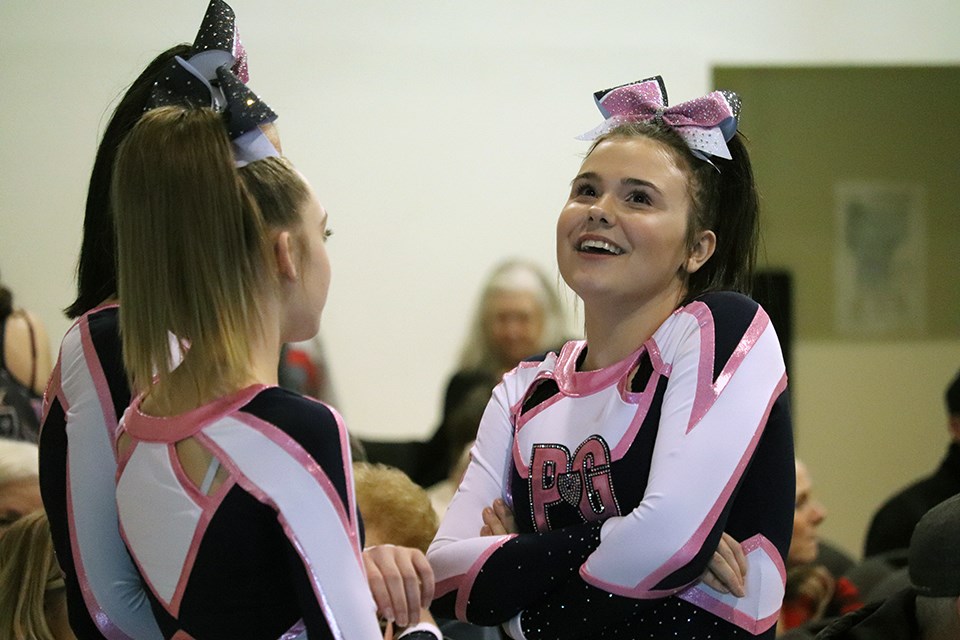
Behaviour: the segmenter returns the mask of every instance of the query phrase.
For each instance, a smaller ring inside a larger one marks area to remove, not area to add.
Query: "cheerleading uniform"
[[[176,417],[151,417],[140,412],[138,400],[126,412],[121,429],[131,436],[132,445],[120,458],[116,492],[122,535],[147,586],[157,620],[166,638],[276,638],[302,621],[309,638],[381,638],[374,603],[363,571],[359,520],[355,504],[348,437],[339,415],[325,405],[281,388],[255,385]],[[213,456],[211,469],[203,486],[196,486],[181,468],[175,444],[190,437]],[[225,481],[209,490],[217,465],[227,472]]]
[[[525,362],[502,379],[484,413],[468,469],[428,554],[437,578],[436,612],[481,624],[502,624],[514,638],[683,638],[773,637],[785,584],[784,562],[792,533],[794,493],[794,455],[784,365],[778,340],[766,313],[752,300],[734,293],[709,293],[676,310],[638,350],[619,363],[594,371],[578,371],[588,344],[574,341],[538,362]],[[724,531],[741,541],[748,563],[744,599],[715,591],[699,581]],[[502,497],[513,510],[520,534],[480,538],[481,511]]]
[[[40,487],[58,561],[64,573],[70,625],[80,640],[91,638],[154,640],[161,638],[142,583],[119,535],[115,497],[116,463],[114,445],[119,418],[129,402],[130,394],[122,361],[118,324],[118,307],[114,304],[97,307],[78,318],[62,339],[59,355],[45,394],[39,443]]]

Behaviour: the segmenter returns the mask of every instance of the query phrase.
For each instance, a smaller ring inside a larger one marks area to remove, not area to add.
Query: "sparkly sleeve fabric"
[[[140,577],[120,538],[114,497],[116,464],[114,442],[119,417],[130,397],[122,364],[116,304],[95,309],[79,318],[63,338],[58,359],[45,395],[40,443],[40,476],[41,492],[59,564],[64,572],[70,624],[78,638],[161,638]]]

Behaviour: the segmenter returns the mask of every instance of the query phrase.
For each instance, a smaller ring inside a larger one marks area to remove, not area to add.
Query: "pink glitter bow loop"
[[[193,44],[196,53],[190,57],[190,63],[208,79],[213,80],[216,76],[216,69],[225,66],[230,66],[231,72],[243,83],[249,82],[249,75],[246,52],[240,39],[234,12],[230,6],[222,0],[211,0],[208,6]]]
[[[621,125],[633,122],[657,122],[671,127],[683,138],[694,155],[712,164],[710,157],[732,159],[726,143],[735,135],[740,108],[740,99],[732,92],[717,91],[672,107],[668,106],[666,90],[661,77],[656,77],[597,92],[593,95],[597,105],[606,120],[598,126],[577,137],[582,140],[592,140]]]

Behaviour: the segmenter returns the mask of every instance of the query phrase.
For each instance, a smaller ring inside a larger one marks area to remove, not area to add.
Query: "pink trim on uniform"
[[[58,357],[47,383],[44,392],[41,413],[41,430],[46,423],[49,411],[54,401],[60,393],[62,387],[61,372],[62,365],[60,357]],[[61,396],[60,401],[65,413],[67,411],[65,399]]]
[[[95,387],[100,406],[104,419],[104,425],[111,430],[108,435],[111,442],[116,438],[117,425],[110,388],[93,344],[88,322],[84,322],[79,325],[82,347],[87,367]]]
[[[79,543],[76,536],[76,529],[73,508],[74,503],[72,494],[70,477],[70,463],[68,456],[66,474],[66,499],[67,515],[69,524],[68,529],[71,551],[74,561],[74,566],[86,609],[99,631],[109,640],[132,640],[117,627],[99,605],[98,601],[89,582],[79,549]]]
[[[580,568],[580,575],[587,582],[597,587],[618,595],[640,599],[647,599],[663,597],[681,590],[654,590],[653,586],[689,562],[703,546],[707,536],[712,529],[724,507],[729,501],[734,489],[742,476],[755,450],[776,400],[786,388],[787,380],[785,372],[772,393],[762,417],[736,467],[713,506],[691,538],[667,561],[632,588],[608,582],[587,572],[585,562]],[[779,559],[779,551],[775,554]]]
[[[123,541],[126,548],[131,550],[129,554],[142,580],[146,586],[163,605],[164,599],[159,597],[157,589],[150,579],[149,574],[147,573],[137,557],[132,551],[134,549],[127,537],[121,519],[118,523],[118,528],[120,536]]]
[[[477,559],[462,578],[462,583],[458,590],[456,601],[455,610],[456,617],[461,620],[466,620],[466,609],[469,602],[469,596],[478,575],[486,561],[495,551],[511,540],[517,537],[517,534],[510,534],[501,538],[487,548]]]
[[[459,574],[435,583],[434,599],[440,598],[448,593],[457,589],[461,584],[465,574]]]
[[[137,412],[137,419],[126,427],[127,432],[135,438],[148,442],[167,443],[192,437],[211,422],[228,414],[233,414],[270,385],[253,384],[234,393],[187,412],[172,416],[155,416],[142,413],[141,406],[144,396],[140,395],[135,398],[127,410]]]
[[[576,364],[586,345],[586,341],[573,341],[565,344],[558,359],[555,378],[562,393],[569,397],[577,397],[589,395],[605,389],[611,386],[617,381],[625,376],[636,364],[644,348],[643,345],[619,362],[600,369],[589,371],[576,371]]]
[[[278,639],[281,640],[296,640],[297,638],[306,637],[305,633],[306,629],[304,621],[302,619],[297,622]]]
[[[70,463],[68,455],[66,473],[66,504],[71,551],[78,582],[87,612],[101,633],[109,640],[130,640],[127,635],[115,625],[100,605],[89,581],[80,551],[75,519],[71,480]],[[102,368],[91,340],[86,315],[74,324],[79,334],[80,345],[84,361],[94,383],[105,426],[114,423],[113,404]],[[70,407],[62,388],[62,381],[59,377],[61,364],[58,358],[58,379],[61,391],[61,401],[65,414]],[[112,440],[115,435],[115,431],[107,435]]]
[[[263,422],[255,417],[238,412],[230,417],[273,442],[313,478],[340,520],[339,530],[354,551],[354,558],[361,576],[365,575],[359,542],[359,535],[353,528],[338,493],[324,471],[299,443],[273,425]],[[316,561],[306,550],[296,529],[273,498],[242,470],[229,454],[210,440],[209,445],[211,449],[220,453],[218,457],[235,478],[238,485],[263,504],[271,507],[277,514],[277,518],[289,542],[296,550],[309,576],[312,590],[335,637],[343,638],[344,634],[321,582],[318,567],[322,561]],[[345,468],[347,485],[352,484],[350,470]],[[370,598],[371,607],[374,601]]]
[[[344,468],[350,468],[352,464],[351,449],[348,431],[342,417],[336,409],[326,403],[320,401],[316,401],[320,404],[327,408],[335,420],[338,429],[341,449],[342,463]],[[359,530],[357,519],[358,513],[356,506],[355,488],[353,483],[348,483],[347,490],[348,505],[347,512],[351,525],[348,531],[355,532]],[[356,546],[360,547],[359,537],[357,535]]]
[[[117,432],[117,437],[114,441],[114,449],[117,460],[117,469],[115,475],[115,480],[120,478],[134,452],[138,445],[138,441],[130,437],[129,445],[124,453],[121,453],[117,445],[120,437],[126,431],[125,426],[125,421],[121,417],[121,422]]]
[[[233,418],[258,432],[276,444],[301,465],[314,479],[322,490],[340,518],[343,530],[347,533],[354,549],[356,558],[360,566],[363,568],[362,551],[355,519],[348,514],[335,487],[322,468],[298,442],[280,429],[249,414],[236,413]],[[348,482],[348,501],[351,496],[349,466],[345,466]],[[344,432],[342,420],[337,422],[342,440]],[[259,488],[255,487],[257,498],[266,497]],[[280,509],[270,501],[279,514]],[[220,460],[230,457],[224,454]]]
[[[678,596],[684,600],[754,634],[758,634],[767,630],[775,624],[779,617],[779,608],[771,614],[762,618],[757,618],[725,602],[719,600],[706,591],[698,587],[698,584]],[[784,584],[786,580],[786,571],[782,558],[774,545],[760,533],[741,543],[745,556],[760,548],[773,563],[777,569]]]
[[[174,617],[179,617],[179,610],[184,596],[187,583],[193,569],[200,546],[206,531],[221,502],[235,483],[234,478],[227,478],[211,496],[203,496],[187,478],[187,486],[193,487],[193,493],[201,497],[202,511],[194,532],[187,554],[184,559],[182,570],[169,605],[171,613]]]
[[[661,375],[655,371],[651,377],[646,389],[641,393],[631,393],[625,397],[621,394],[625,402],[629,402],[637,406],[636,412],[622,438],[616,444],[611,447],[611,461],[618,460],[624,456],[633,444],[637,434],[646,418],[653,401],[657,384]]]
[[[769,324],[769,318],[759,306],[750,325],[715,381],[713,377],[715,346],[715,327],[713,315],[704,302],[692,302],[685,310],[695,317],[700,327],[700,344],[701,356],[699,360],[699,370],[696,394],[687,429],[687,433],[693,430],[707,413],[750,351]]]

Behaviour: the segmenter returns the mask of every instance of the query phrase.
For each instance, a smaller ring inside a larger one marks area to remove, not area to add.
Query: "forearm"
[[[534,606],[575,575],[587,557],[600,543],[600,523],[590,523],[551,532],[523,534],[495,540],[488,553],[482,554],[461,574],[439,584],[438,591],[442,595],[435,601],[434,610],[445,617],[453,617],[480,625],[493,625],[505,622],[522,610]],[[431,555],[431,561],[442,565],[445,559],[459,555],[457,545],[451,545]]]

